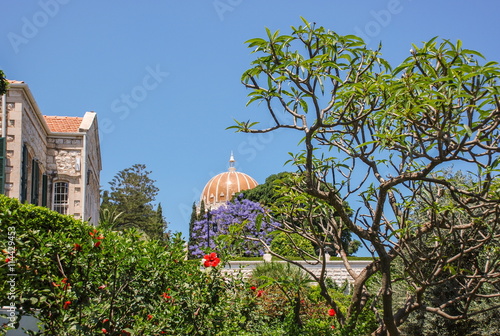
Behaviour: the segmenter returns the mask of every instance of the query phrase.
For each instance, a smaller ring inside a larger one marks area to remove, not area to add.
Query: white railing
[[[330,278],[339,284],[343,283],[347,280],[349,282],[353,282],[352,276],[350,276],[341,260],[331,260],[326,263],[326,276]],[[253,269],[258,265],[265,262],[263,261],[230,261],[223,271],[224,273],[228,274],[240,272],[245,276],[250,276]],[[360,273],[366,266],[372,262],[371,260],[351,260],[350,263],[352,268],[356,273]],[[314,264],[304,261],[296,261],[299,263],[319,277],[321,270],[321,264]],[[284,261],[276,261],[279,262],[286,262]]]

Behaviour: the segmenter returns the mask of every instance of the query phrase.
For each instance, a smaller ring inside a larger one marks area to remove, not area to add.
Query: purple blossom
[[[208,248],[215,249],[215,244],[214,239],[219,235],[224,234],[228,234],[228,229],[230,225],[245,223],[242,235],[263,239],[268,245],[273,238],[268,234],[274,230],[278,223],[271,221],[265,210],[259,203],[244,199],[238,198],[222,206],[215,210],[207,212],[204,216],[203,220],[197,221],[193,224],[191,241],[193,242],[189,248],[190,254],[195,257],[202,257]],[[255,241],[245,240],[240,249],[241,256],[261,256],[264,252],[263,246]],[[257,233],[256,220],[261,220],[260,230]]]

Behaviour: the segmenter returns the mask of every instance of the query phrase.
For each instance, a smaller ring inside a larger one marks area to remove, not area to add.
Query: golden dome
[[[246,174],[236,171],[234,164],[235,161],[232,153],[229,162],[230,163],[229,170],[226,172],[218,174],[208,181],[203,190],[200,201],[204,202],[206,208],[214,209],[227,202],[230,201],[233,196],[241,191],[256,187],[258,184],[253,178]]]

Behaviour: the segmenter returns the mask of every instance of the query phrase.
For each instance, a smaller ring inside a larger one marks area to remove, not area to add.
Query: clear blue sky
[[[117,172],[138,163],[146,164],[161,191],[156,201],[161,202],[170,230],[183,232],[186,237],[192,202],[198,201],[201,190],[211,177],[227,169],[230,152],[234,152],[238,170],[250,175],[262,184],[267,176],[293,168],[283,166],[290,152],[297,150],[297,136],[287,131],[264,135],[247,135],[225,130],[236,118],[242,120],[258,117],[259,107],[245,108],[247,92],[240,83],[240,76],[254,58],[243,42],[251,38],[264,36],[266,27],[288,33],[291,25],[301,25],[300,16],[343,34],[362,35],[373,49],[382,41],[384,57],[395,65],[407,56],[412,43],[418,44],[435,36],[452,40],[462,39],[464,48],[479,50],[490,60],[500,61],[500,21],[498,17],[500,1],[362,0],[353,1],[231,0],[151,0],[145,1],[119,0],[54,0],[24,1],[0,0],[0,67],[10,79],[25,81],[31,89],[44,115],[83,116],[85,111],[96,111],[99,119],[103,165],[101,184],[105,190]],[[268,119],[263,106],[260,110],[261,119],[265,124]]]

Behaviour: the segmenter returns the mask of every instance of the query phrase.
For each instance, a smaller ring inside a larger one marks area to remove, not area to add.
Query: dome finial
[[[229,171],[231,172],[236,171],[236,168],[234,167],[235,161],[233,154],[233,151],[231,151],[231,153],[229,161]]]

